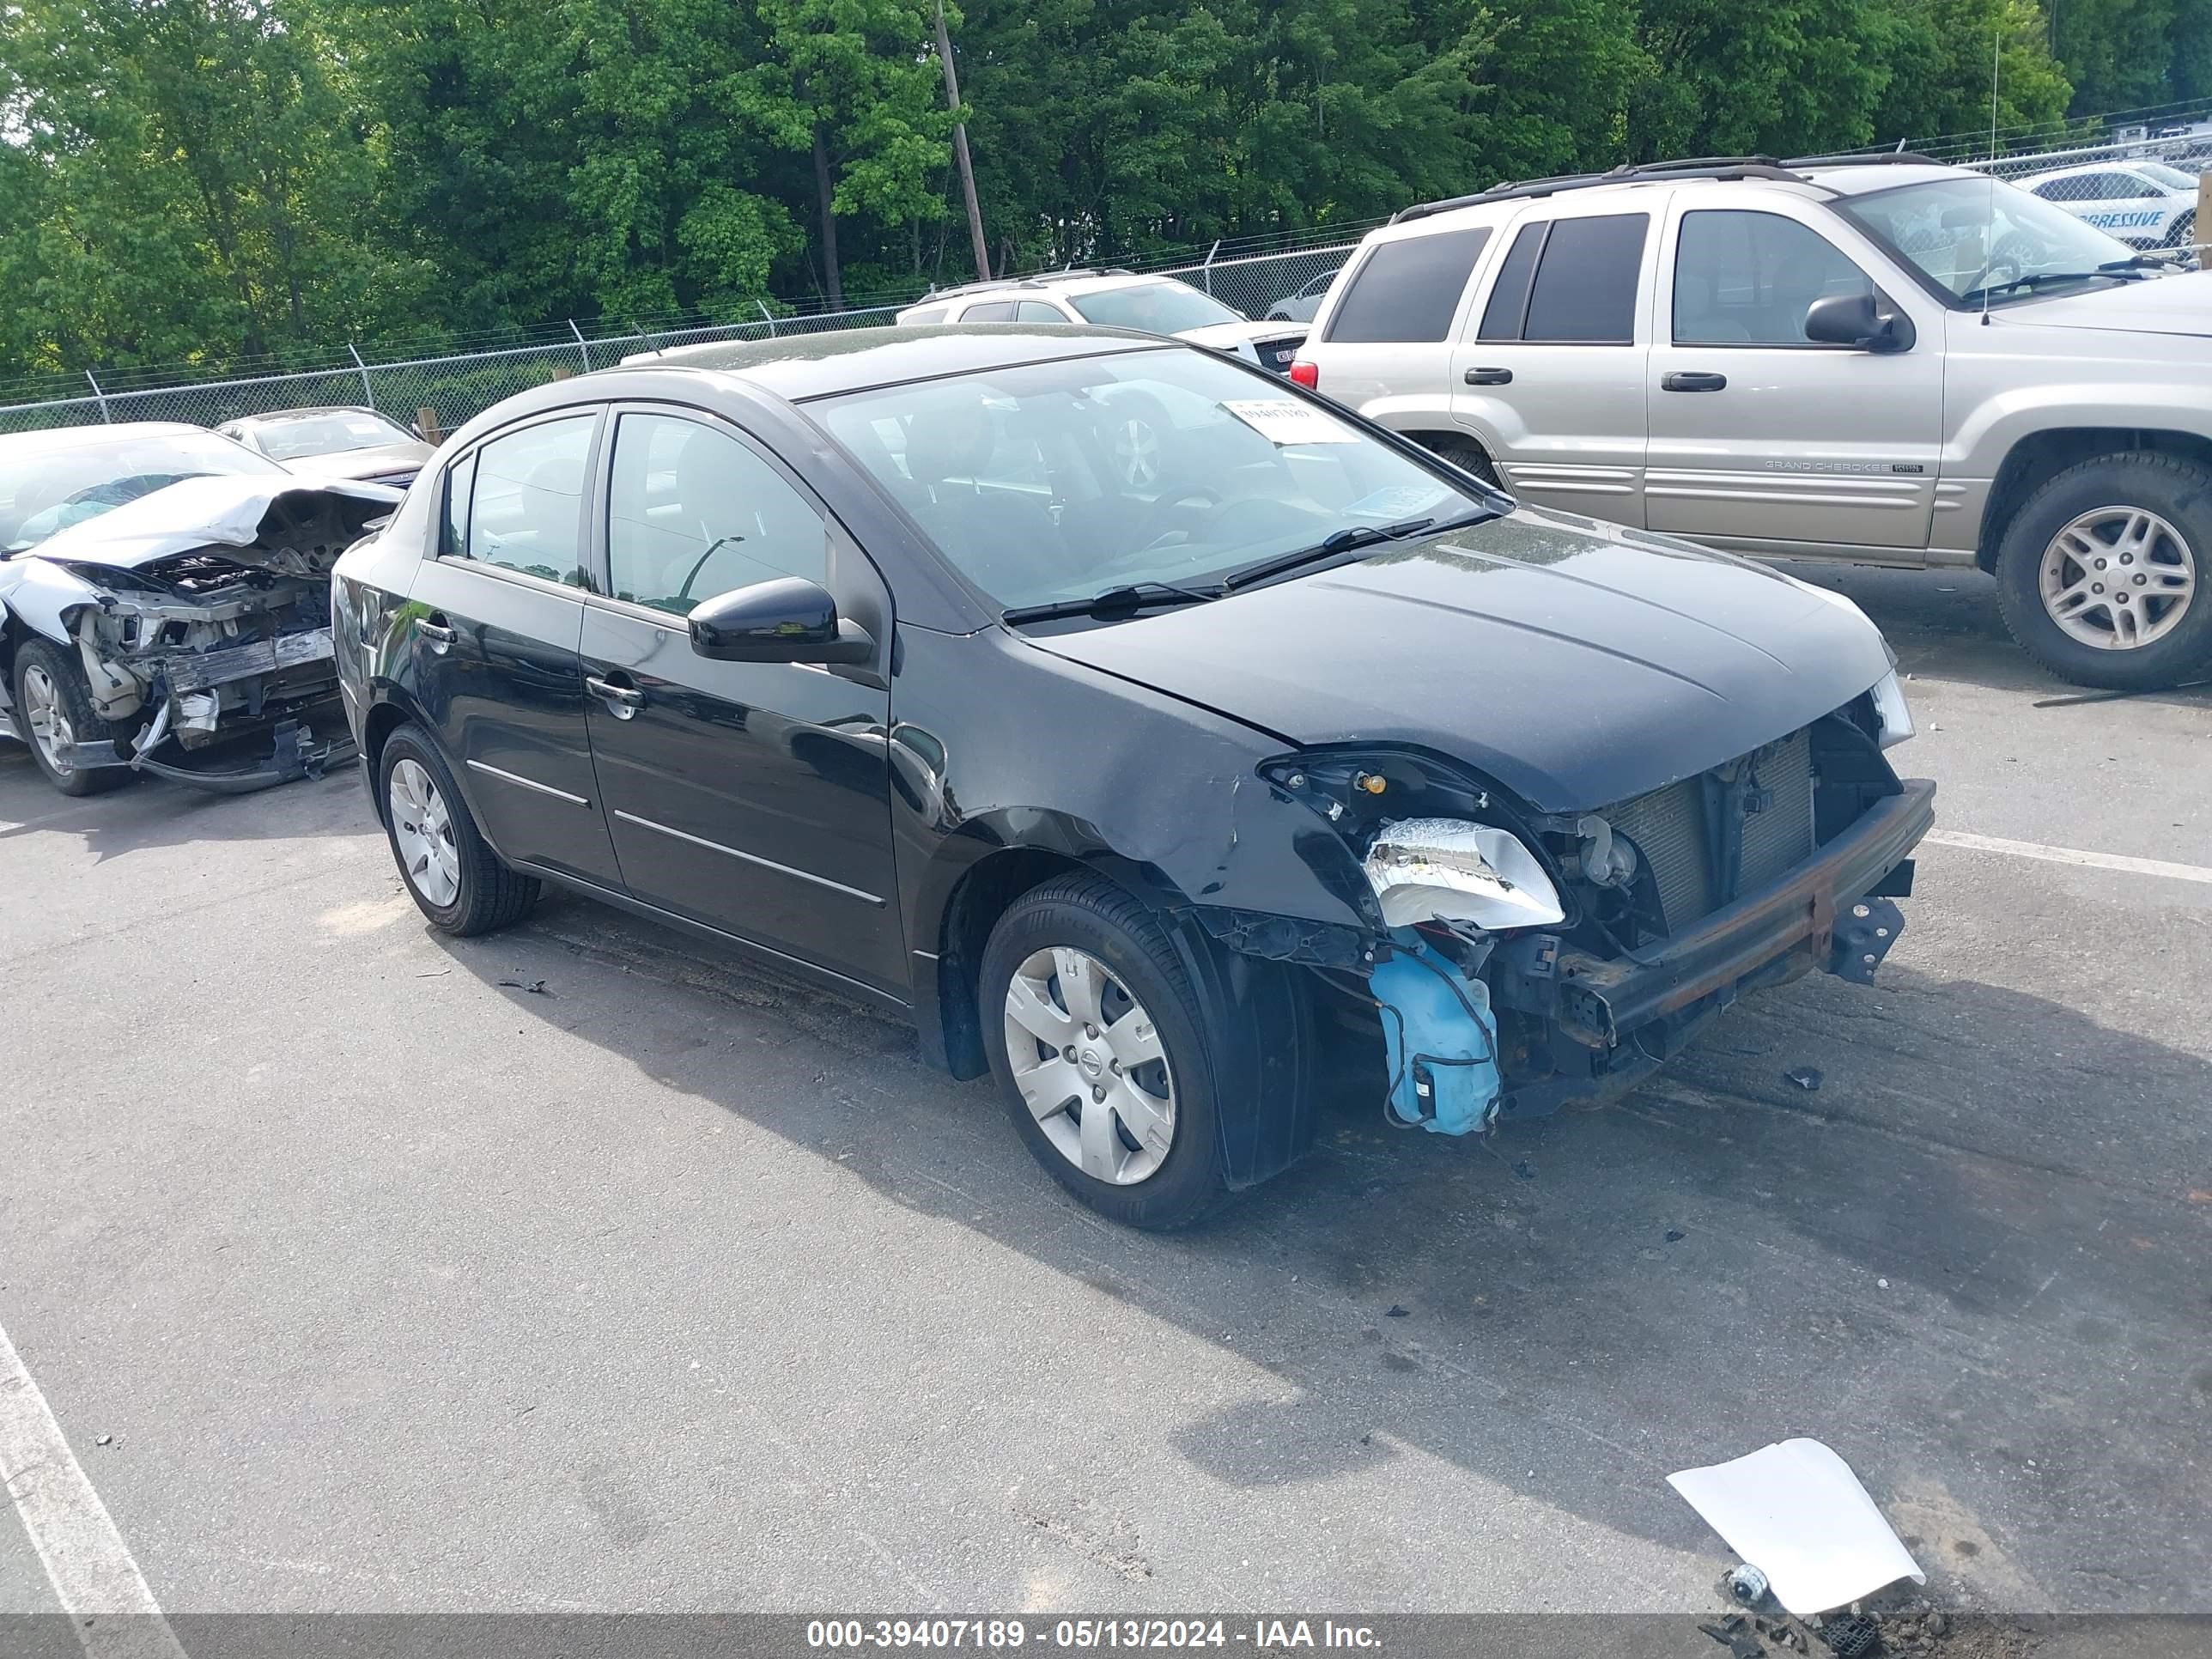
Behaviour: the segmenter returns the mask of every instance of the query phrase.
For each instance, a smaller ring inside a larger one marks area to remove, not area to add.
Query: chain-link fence
[[[2185,263],[2202,255],[2212,227],[2200,228],[2203,173],[2212,163],[2212,122],[2160,137],[2142,137],[1966,162],[2032,192],[2141,252],[2170,254]]]
[[[716,325],[700,324],[594,336],[569,323],[566,335],[490,349],[374,362],[349,345],[342,361],[276,373],[150,385],[144,372],[128,384],[86,374],[83,392],[0,404],[0,433],[101,422],[171,421],[213,427],[240,417],[289,408],[336,405],[366,406],[430,433],[448,431],[505,397],[556,378],[610,367],[632,353],[710,341],[754,341],[795,334],[890,325],[899,306],[886,305],[785,316],[764,313],[759,321]],[[1366,226],[1341,230],[1324,246],[1267,246],[1261,238],[1214,245],[1203,260],[1164,265],[1150,272],[1188,282],[1248,316],[1261,318],[1288,306],[1288,315],[1310,319],[1322,290],[1312,284],[1340,269]]]

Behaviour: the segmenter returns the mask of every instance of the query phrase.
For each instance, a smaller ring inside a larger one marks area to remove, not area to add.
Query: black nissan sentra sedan
[[[1322,1094],[1368,1076],[1390,1122],[1461,1134],[1631,1088],[1741,993],[1817,969],[1866,981],[1896,939],[1935,786],[1897,778],[1884,752],[1912,731],[1884,641],[1849,601],[1773,571],[1661,538],[1521,506],[1401,438],[1261,372],[1179,343],[1101,330],[896,329],[684,350],[522,393],[455,433],[386,527],[345,554],[335,574],[335,647],[373,799],[412,896],[438,928],[465,935],[516,921],[549,880],[711,939],[912,1018],[929,1060],[963,1079],[992,1072],[1031,1151],[1086,1204],[1139,1226],[1175,1226],[1291,1162],[1314,1137]]]

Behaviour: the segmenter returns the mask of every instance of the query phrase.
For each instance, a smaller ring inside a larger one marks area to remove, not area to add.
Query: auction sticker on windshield
[[[1308,444],[1352,444],[1359,441],[1358,434],[1320,410],[1293,399],[1225,400],[1220,406],[1279,447]]]

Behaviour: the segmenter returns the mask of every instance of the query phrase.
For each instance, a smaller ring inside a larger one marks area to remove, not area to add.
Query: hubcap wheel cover
[[[68,776],[76,770],[72,757],[76,741],[59,688],[42,665],[27,665],[22,682],[25,723],[42,758],[57,775]]]
[[[1173,1147],[1177,1123],[1175,1082],[1152,1018],[1105,963],[1082,950],[1056,945],[1033,951],[1018,968],[1006,991],[1004,1019],[1008,1062],[1023,1099],[1048,1141],[1068,1162],[1094,1178],[1118,1187],[1133,1185],[1154,1176]]]
[[[387,785],[387,807],[401,866],[411,887],[435,908],[450,907],[458,898],[460,876],[459,860],[449,809],[427,769],[411,757],[403,757],[392,767]]]
[[[2082,514],[2059,530],[2047,546],[2038,570],[2039,592],[2048,616],[2071,639],[2096,649],[2123,651],[2144,648],[2174,631],[2191,606],[2198,583],[2198,562],[2193,549],[2175,526],[2158,514],[2136,507],[2114,504]]]

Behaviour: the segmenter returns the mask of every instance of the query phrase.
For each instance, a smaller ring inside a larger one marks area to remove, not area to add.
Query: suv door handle
[[[609,703],[617,718],[628,719],[638,709],[645,706],[647,700],[645,694],[633,686],[621,685],[596,676],[586,675],[584,684],[588,691]]]
[[[1513,373],[1510,368],[1470,368],[1463,375],[1464,383],[1469,386],[1501,386],[1512,383]]]
[[[1720,373],[1678,371],[1663,374],[1661,383],[1662,389],[1669,392],[1714,392],[1726,389],[1727,377]]]
[[[416,625],[417,632],[437,646],[442,647],[452,644],[457,637],[456,631],[447,621],[441,613],[433,612],[428,618],[417,621]]]

